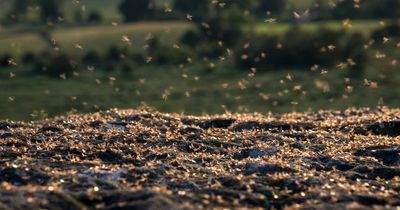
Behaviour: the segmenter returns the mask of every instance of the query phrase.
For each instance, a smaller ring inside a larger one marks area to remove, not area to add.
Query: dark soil
[[[85,115],[72,115],[31,123],[0,121],[0,209],[194,209],[400,209],[400,109],[377,109],[348,110],[343,112],[294,113],[283,115],[226,115],[203,117],[195,117],[130,110],[115,110]]]

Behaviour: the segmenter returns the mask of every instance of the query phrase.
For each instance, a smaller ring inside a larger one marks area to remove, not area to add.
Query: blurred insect
[[[95,71],[95,67],[93,66],[88,66],[87,69],[89,72],[94,72]]]
[[[82,50],[83,48],[81,45],[77,43],[77,44],[74,45],[75,48]]]
[[[352,28],[352,25],[350,19],[346,19],[342,21],[342,24],[344,28]]]
[[[381,59],[386,58],[386,54],[382,53],[378,51],[379,52],[376,52],[375,56],[377,59]]]
[[[17,66],[17,64],[15,60],[16,59],[11,58],[10,59],[9,58],[7,62],[8,64],[8,65],[13,67]]]
[[[293,11],[293,15],[295,19],[301,19],[309,16],[309,10],[305,10],[302,14],[299,14],[299,13],[295,11],[294,13]]]
[[[60,79],[65,80],[67,79],[67,77],[66,73],[63,73],[59,75]]]
[[[164,12],[169,13],[171,13],[173,11],[169,4],[165,4],[164,7]]]
[[[374,89],[378,88],[378,83],[374,81],[366,79],[364,79],[364,85],[372,89]]]
[[[274,23],[278,20],[274,18],[270,18],[263,21],[266,23]]]
[[[189,91],[185,91],[185,96],[189,98],[191,95]]]
[[[336,67],[341,70],[343,70],[347,68],[347,64],[342,62],[340,63],[336,66]]]
[[[325,75],[329,73],[329,71],[325,69],[321,69],[321,70],[320,74],[323,75]]]
[[[389,42],[391,40],[387,37],[383,37],[383,43],[385,44]]]
[[[336,47],[335,45],[328,45],[327,48],[328,46],[328,50],[333,51],[337,48]]]
[[[316,71],[321,67],[317,64],[314,64],[311,68],[311,71]]]
[[[293,81],[293,76],[289,74],[287,74],[285,78],[289,81]]]
[[[121,37],[121,41],[126,44],[130,46],[132,45],[132,44],[128,36],[124,35]]]
[[[150,63],[153,59],[153,58],[149,56],[150,57],[147,57],[145,61],[146,63]]]

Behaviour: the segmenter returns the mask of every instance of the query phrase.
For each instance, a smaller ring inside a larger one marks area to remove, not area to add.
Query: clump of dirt
[[[350,109],[342,112],[324,111],[313,113],[291,113],[283,115],[237,114],[198,117],[133,110],[114,110],[84,115],[70,115],[31,123],[0,121],[0,209],[208,209],[212,208],[225,209],[351,209],[376,208],[395,209],[400,207],[400,150],[399,109]]]

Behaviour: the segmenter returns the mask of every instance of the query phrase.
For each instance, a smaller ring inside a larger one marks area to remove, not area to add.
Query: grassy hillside
[[[344,78],[346,73],[334,68],[328,69],[328,73],[310,72],[310,69],[286,70],[257,73],[255,77],[248,77],[248,73],[234,68],[231,59],[223,61],[195,61],[193,65],[186,64],[183,68],[170,65],[159,67],[150,64],[146,66],[134,66],[131,73],[122,73],[118,66],[112,70],[96,69],[94,73],[88,73],[85,66],[80,67],[79,76],[62,80],[34,74],[32,68],[20,64],[16,67],[0,70],[0,100],[0,118],[23,119],[31,119],[30,114],[42,111],[53,115],[76,109],[80,111],[90,111],[113,107],[129,108],[146,104],[166,112],[185,112],[193,114],[210,113],[221,113],[226,109],[232,111],[258,111],[263,112],[274,111],[281,112],[324,108],[341,109],[350,106],[376,106],[380,101],[388,105],[398,106],[396,95],[400,95],[399,89],[393,87],[399,83],[400,77],[395,68],[389,64],[393,61],[389,58],[375,59],[375,51],[370,51],[371,62],[366,71],[364,78],[378,83],[378,88],[366,88],[363,78],[345,85]],[[82,28],[78,27],[61,28],[53,31],[52,35],[61,47],[62,51],[78,55],[92,49],[103,52],[111,45],[122,45],[121,36],[126,35],[131,39],[133,49],[141,50],[144,44],[144,37],[149,33],[157,35],[166,46],[172,46],[191,25],[184,22],[148,22],[115,26],[109,25],[95,26]],[[32,32],[20,33],[14,29],[0,34],[0,54],[10,51],[17,55],[27,51],[39,51],[47,47],[37,34]],[[288,29],[289,25],[280,23],[274,24],[261,23],[255,29],[260,33],[271,34],[282,33]],[[378,21],[353,22],[353,28],[347,30],[358,30],[366,35],[380,26]],[[304,30],[317,30],[321,25],[338,30],[342,29],[341,22],[331,22],[329,23],[307,23],[301,26]],[[217,65],[212,71],[200,64],[209,64],[211,62]],[[386,48],[391,57],[398,57],[393,49]],[[110,80],[113,76],[117,80],[110,86]],[[10,79],[10,72],[15,73],[16,77]],[[286,80],[289,73],[294,81]],[[78,43],[83,49],[75,48]],[[348,92],[348,85],[352,91]]]
[[[171,45],[177,42],[182,33],[191,27],[190,24],[183,22],[148,22],[129,24],[122,24],[117,26],[107,25],[84,27],[67,27],[56,29],[51,32],[51,36],[55,39],[65,52],[78,53],[84,52],[88,50],[94,50],[103,51],[112,45],[121,45],[124,43],[121,40],[122,36],[128,36],[132,42],[132,48],[138,50],[143,47],[145,37],[150,33],[159,37],[160,41],[164,42]],[[21,54],[28,51],[36,52],[47,48],[48,47],[44,41],[39,36],[38,32],[30,31],[22,33],[18,30],[9,30],[0,34],[0,54],[11,52],[17,54]],[[76,44],[81,45],[84,49],[83,51],[76,48]]]
[[[309,22],[301,23],[298,25],[300,29],[312,32],[317,30],[321,28],[333,30],[346,30],[352,32],[359,32],[363,34],[368,38],[371,33],[375,30],[383,27],[379,20],[357,20],[355,21],[350,21],[350,25],[345,25],[340,21],[331,21]],[[271,34],[282,34],[290,29],[291,25],[287,23],[267,23],[261,22],[263,23],[258,23],[255,27],[256,33]]]
[[[125,35],[131,38],[133,48],[138,50],[143,47],[145,37],[150,33],[159,37],[160,40],[168,44],[172,44],[178,40],[182,33],[191,27],[190,23],[186,22],[166,22],[161,21],[157,22],[146,22],[130,24],[121,24],[113,27],[111,24],[87,27],[62,27],[51,32],[52,36],[66,52],[80,53],[83,51],[76,48],[76,44],[81,45],[85,50],[89,50],[93,49],[102,51],[112,45],[122,45],[121,37]],[[27,51],[39,51],[47,47],[46,43],[43,41],[35,30],[28,30],[22,33],[18,28],[3,31],[0,35],[0,54],[11,52],[17,54],[21,54]],[[340,21],[321,22],[313,23],[303,23],[299,26],[304,30],[317,30],[322,26],[329,29],[338,30],[345,29],[351,31],[357,31],[362,32],[365,36],[369,36],[372,31],[381,27],[379,21],[357,21],[351,22],[352,28],[345,28]],[[265,23],[258,23],[255,27],[256,33],[271,34],[282,34],[290,28],[290,24],[284,23],[275,23],[271,24]]]

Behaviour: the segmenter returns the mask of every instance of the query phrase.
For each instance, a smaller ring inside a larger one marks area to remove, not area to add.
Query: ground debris
[[[373,133],[377,135],[399,136],[400,136],[400,120],[392,120],[394,121],[390,121],[378,122],[374,123],[367,126],[367,129]]]
[[[290,113],[282,115],[232,114],[199,117],[134,110],[115,110],[83,115],[70,115],[28,123],[0,121],[0,209],[285,209],[395,209],[400,207],[400,156],[399,109],[378,108],[374,109],[351,109],[344,111],[320,111],[316,113]]]

